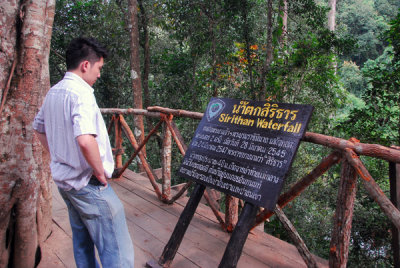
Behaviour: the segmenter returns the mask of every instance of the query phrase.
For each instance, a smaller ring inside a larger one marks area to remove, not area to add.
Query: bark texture
[[[7,0],[0,2],[0,77],[1,97],[4,102],[4,107],[0,115],[0,251],[0,267],[34,267],[40,260],[41,253],[40,244],[50,235],[51,210],[50,173],[47,165],[49,158],[33,134],[32,122],[50,85],[49,78],[48,59],[55,4],[54,0],[36,0],[26,1]],[[11,67],[15,61],[15,70],[11,73]]]
[[[131,77],[133,94],[134,102],[134,108],[139,109],[143,108],[142,86],[140,66],[139,39],[138,16],[137,17],[138,4],[137,0],[128,0],[129,14],[130,24],[129,22],[130,36],[130,43],[131,55],[130,60],[131,64]],[[134,119],[135,130],[134,133],[138,140],[139,144],[143,143],[144,137],[144,129],[143,116],[135,116]],[[144,146],[141,152],[145,155],[147,154]],[[144,171],[143,166],[139,162],[140,171]]]
[[[328,29],[332,31],[335,31],[336,25],[336,0],[329,0],[329,6],[330,10],[328,14]]]
[[[142,24],[143,33],[144,39],[141,45],[142,45],[143,49],[144,56],[143,77],[142,81],[143,87],[144,103],[144,107],[149,107],[150,105],[150,95],[148,83],[149,79],[150,69],[150,39],[148,27],[149,23],[149,18],[146,12],[146,10],[143,4],[143,0],[139,0],[138,2],[140,10],[140,16]]]
[[[334,224],[331,237],[329,263],[329,267],[340,267],[344,268],[347,267],[348,256],[351,236],[351,231],[354,208],[355,200],[356,196],[357,174],[354,168],[350,165],[348,160],[342,161],[341,179],[339,187],[338,196],[335,215],[333,224]]]
[[[273,18],[272,19],[273,11],[272,6],[273,2],[272,0],[268,0],[267,5],[268,3],[267,20],[267,35],[266,54],[266,58],[261,70],[260,81],[260,95],[258,99],[263,101],[266,97],[267,92],[266,91],[266,84],[265,78],[267,74],[269,71],[273,58],[272,36]]]

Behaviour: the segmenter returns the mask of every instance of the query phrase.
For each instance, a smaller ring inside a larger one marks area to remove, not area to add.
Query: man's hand
[[[45,133],[41,133],[35,130],[34,131],[34,132],[37,137],[44,148],[49,152],[49,148],[46,135]]]
[[[100,174],[99,176],[95,175],[99,182],[103,184],[105,186],[107,186],[108,182],[107,183],[107,179],[104,174],[104,172],[102,176]]]
[[[100,155],[98,144],[94,136],[89,134],[84,134],[86,135],[81,135],[76,138],[80,148],[86,160],[93,169],[94,173],[94,174],[97,178],[103,185],[107,185],[107,179],[105,176],[103,165],[101,160]]]

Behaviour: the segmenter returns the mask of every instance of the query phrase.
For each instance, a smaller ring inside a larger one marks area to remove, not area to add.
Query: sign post
[[[235,267],[239,258],[248,233],[254,222],[257,210],[259,206],[270,210],[274,209],[285,179],[298,148],[300,141],[304,134],[313,110],[313,106],[305,105],[227,99],[223,98],[212,98],[189,146],[179,170],[179,176],[193,180],[198,184],[213,188],[246,201],[237,225],[232,235],[220,265],[220,267]],[[164,265],[173,261],[165,258],[167,246],[158,264]],[[174,239],[176,229],[182,224],[179,220],[170,241]],[[198,201],[196,205],[191,208],[196,209]],[[192,196],[188,203],[191,203]],[[181,216],[185,213],[186,207]],[[180,234],[182,239],[184,234]]]
[[[165,247],[159,261],[160,265],[161,264],[165,267],[169,267],[177,251],[180,244],[193,216],[198,205],[203,195],[205,189],[205,185],[197,184],[196,182],[195,188],[190,198],[183,211],[173,232],[169,241]]]
[[[259,207],[248,202],[246,202],[239,217],[238,223],[237,223],[225,250],[224,254],[219,265],[219,268],[227,268],[236,267],[238,261],[241,255],[243,247],[246,241],[249,232],[254,224],[256,215]]]

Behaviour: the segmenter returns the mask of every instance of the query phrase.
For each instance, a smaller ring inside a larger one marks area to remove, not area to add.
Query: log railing
[[[400,229],[400,212],[383,192],[363,164],[358,156],[363,155],[382,159],[390,162],[392,167],[400,163],[400,150],[379,145],[361,143],[355,138],[347,140],[315,133],[307,132],[301,141],[325,146],[334,150],[327,156],[308,174],[299,180],[286,192],[280,195],[275,210],[271,211],[265,209],[260,211],[256,218],[256,223],[254,227],[262,223],[270,217],[275,214],[289,233],[308,267],[315,267],[315,261],[292,225],[281,209],[298,196],[319,177],[336,164],[341,163],[342,167],[336,210],[331,238],[329,267],[345,267],[347,262],[356,189],[357,177],[361,178],[365,188],[370,195],[378,204],[396,228],[395,233]],[[109,133],[114,125],[115,135],[115,146],[114,151],[116,162],[116,170],[113,177],[119,178],[133,160],[138,157],[150,181],[159,200],[170,205],[183,195],[190,186],[191,180],[180,187],[172,197],[171,192],[171,157],[172,139],[174,140],[181,154],[185,154],[187,148],[178,129],[173,120],[174,117],[183,117],[195,119],[201,119],[204,114],[194,112],[158,107],[148,107],[147,110],[139,109],[101,109],[102,114],[112,114],[108,129]],[[162,161],[162,182],[160,191],[157,177],[141,150],[152,136],[163,124]],[[211,192],[205,191],[204,196],[207,202],[223,229],[231,232],[237,220],[237,206],[241,204],[239,200],[230,196],[226,196],[225,221],[222,217],[218,203]],[[129,115],[138,116],[147,116],[159,119],[159,121],[146,137],[143,142],[139,145],[124,117]],[[122,134],[123,132],[135,151],[132,155],[123,165],[122,160],[123,149],[122,144]],[[394,171],[391,176],[400,176]],[[399,260],[395,259],[395,264],[399,265]],[[394,256],[399,256],[398,252],[394,252]]]

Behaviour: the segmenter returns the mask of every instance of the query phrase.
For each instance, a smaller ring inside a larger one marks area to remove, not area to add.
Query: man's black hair
[[[97,39],[91,38],[80,37],[72,40],[69,45],[66,52],[66,60],[67,70],[73,70],[77,68],[82,61],[87,60],[92,64],[100,60],[101,57],[105,59],[108,55],[107,49],[96,40]]]

